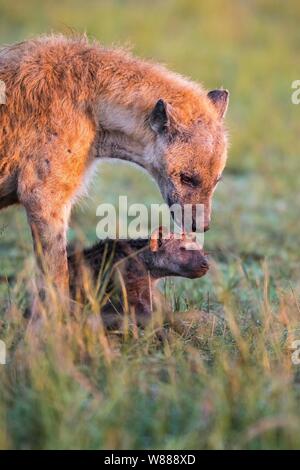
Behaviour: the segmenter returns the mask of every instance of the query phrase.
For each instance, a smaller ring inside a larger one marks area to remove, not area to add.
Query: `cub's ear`
[[[214,105],[217,111],[220,118],[221,119],[223,119],[226,113],[228,107],[229,97],[229,91],[227,90],[220,90],[216,89],[218,90],[213,90],[208,93],[208,97]]]
[[[152,232],[150,239],[150,250],[153,252],[157,252],[162,245],[164,237],[166,237],[167,230],[163,227],[161,226]]]
[[[150,239],[150,251],[155,252],[157,252],[159,248],[159,242],[158,238],[153,237],[153,234]]]
[[[149,120],[152,130],[158,134],[162,133],[168,128],[170,119],[168,114],[167,105],[162,99],[159,99],[151,112]]]

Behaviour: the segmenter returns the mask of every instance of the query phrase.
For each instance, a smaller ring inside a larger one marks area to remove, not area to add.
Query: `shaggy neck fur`
[[[214,117],[215,111],[207,97],[206,92],[198,85],[166,69],[160,65],[150,63],[133,57],[123,50],[113,49],[104,49],[97,45],[93,45],[89,53],[96,57],[97,66],[90,58],[89,64],[96,67],[97,83],[95,93],[94,112],[99,130],[99,136],[97,150],[97,156],[101,158],[118,158],[133,162],[143,167],[155,176],[161,168],[162,163],[158,157],[162,157],[164,152],[166,143],[155,134],[150,127],[148,119],[157,101],[162,98],[167,102],[172,124],[178,131],[187,129],[199,120],[206,120]]]

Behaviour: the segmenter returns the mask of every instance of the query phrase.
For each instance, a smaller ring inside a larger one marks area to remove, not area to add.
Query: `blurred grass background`
[[[162,345],[151,332],[120,340],[90,331],[70,320],[68,329],[62,319],[56,323],[50,320],[41,339],[27,334],[28,325],[22,318],[28,265],[32,259],[31,240],[23,209],[11,208],[0,214],[0,274],[23,273],[15,286],[1,285],[0,339],[4,339],[9,346],[8,366],[0,366],[0,448],[300,448],[300,413],[299,366],[292,365],[289,347],[292,339],[300,339],[299,224],[300,194],[299,190],[300,156],[299,124],[300,107],[291,103],[291,82],[300,78],[300,3],[296,0],[236,0],[217,0],[206,2],[191,0],[115,0],[109,1],[81,0],[16,0],[12,2],[0,0],[0,43],[9,43],[47,32],[83,32],[105,44],[129,44],[137,55],[156,60],[212,89],[223,86],[231,91],[231,100],[227,120],[232,144],[225,177],[215,194],[212,230],[205,237],[205,247],[211,254],[214,269],[203,279],[194,281],[168,280],[163,287],[175,310],[185,311],[183,331],[169,331],[169,338]],[[83,235],[86,240],[95,241],[96,207],[100,202],[117,202],[119,194],[128,194],[130,202],[143,201],[148,204],[161,201],[159,192],[148,176],[128,164],[101,165],[89,198],[74,211],[69,239]],[[200,311],[209,312],[209,317],[202,318]]]

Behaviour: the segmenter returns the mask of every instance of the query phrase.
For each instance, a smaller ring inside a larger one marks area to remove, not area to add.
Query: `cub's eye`
[[[194,188],[199,186],[200,184],[200,179],[194,176],[182,173],[181,172],[180,177],[181,183],[183,184]]]

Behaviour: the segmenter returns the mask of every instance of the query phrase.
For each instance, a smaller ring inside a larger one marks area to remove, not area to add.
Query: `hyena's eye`
[[[193,188],[200,186],[200,180],[198,177],[190,175],[183,173],[181,173],[180,176],[181,183],[185,185],[189,186]]]

